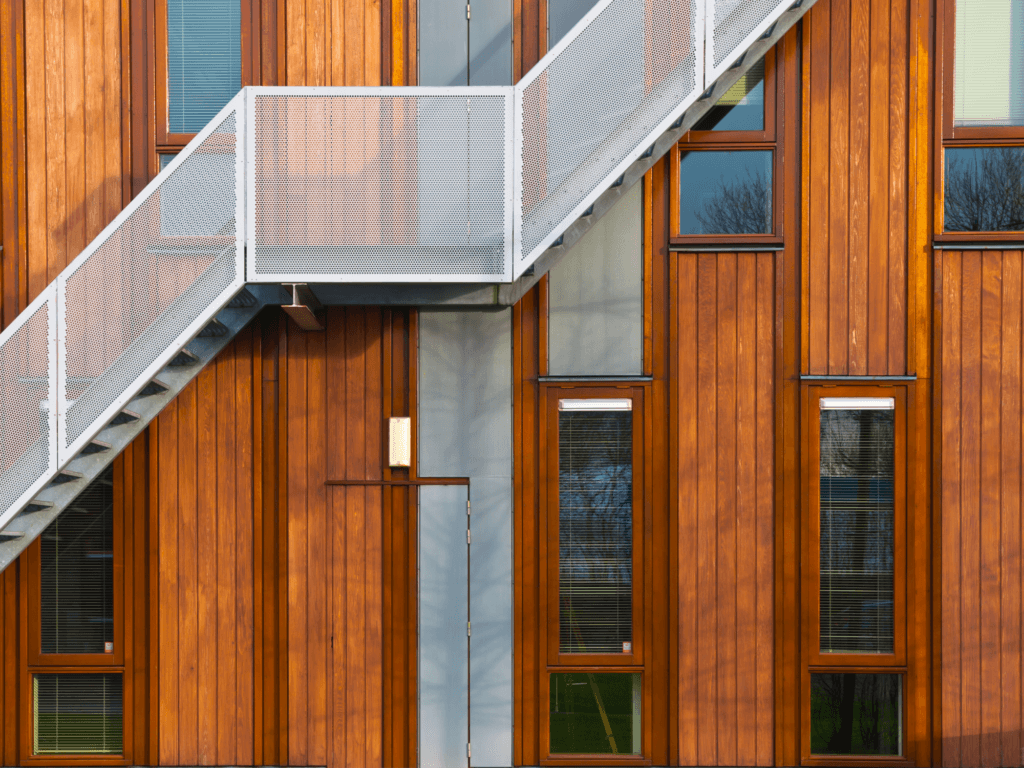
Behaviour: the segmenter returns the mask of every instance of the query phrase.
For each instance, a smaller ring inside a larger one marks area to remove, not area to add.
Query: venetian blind
[[[241,88],[241,55],[240,0],[167,0],[167,52],[168,130],[172,133],[195,133],[201,130]]]
[[[954,75],[954,124],[958,126],[1024,126],[1024,0],[956,0]]]
[[[59,653],[66,654],[105,653],[105,644],[113,642],[113,504],[112,471],[109,467],[77,497],[75,501],[50,524],[40,537],[41,541],[41,651],[46,654]]]
[[[893,400],[886,398],[856,400],[822,398],[820,416],[820,648],[823,653],[893,653],[894,642],[893,608],[894,550],[894,419]]]
[[[583,401],[562,401],[559,417],[559,551],[560,653],[622,653],[628,649],[623,643],[632,643],[632,559],[633,537],[632,480],[632,415],[629,401],[587,400]]]
[[[61,673],[57,674],[37,674],[33,676],[33,753],[38,755],[73,754],[121,754],[123,747],[123,707],[122,678],[120,674],[88,674]]]

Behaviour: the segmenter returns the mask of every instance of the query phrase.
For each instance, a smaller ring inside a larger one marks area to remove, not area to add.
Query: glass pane
[[[772,151],[691,151],[682,153],[680,164],[680,235],[767,234],[772,232]]]
[[[902,715],[901,674],[878,674],[830,673],[811,675],[811,753],[818,755],[902,756]]]
[[[559,545],[560,653],[622,653],[631,651],[632,633],[632,411],[566,411],[559,411]]]
[[[122,679],[120,674],[38,674],[33,677],[33,754],[120,754],[122,750]]]
[[[893,486],[894,410],[821,410],[820,417],[820,646],[822,653],[893,653],[894,495]]]
[[[547,8],[548,18],[548,50],[552,49],[573,27],[581,19],[597,4],[597,0],[548,0]]]
[[[641,753],[641,675],[630,673],[604,673],[573,672],[552,674],[550,678],[550,754],[610,754],[637,755]]]
[[[41,535],[41,653],[105,653],[105,644],[113,642],[113,512],[112,469],[108,469],[84,491],[77,498]]]
[[[195,133],[201,130],[241,88],[240,0],[167,0],[168,39],[168,130],[172,133]]]
[[[158,154],[159,162],[159,168],[162,172],[174,159],[178,155],[174,154]]]
[[[956,0],[954,76],[954,125],[959,126],[1024,126],[1024,0]]]
[[[764,60],[762,59],[755,64],[735,83],[697,124],[693,130],[704,131],[714,130],[721,131],[764,131]]]
[[[945,179],[944,183],[945,213],[944,229],[949,232],[1024,231],[1024,147],[967,147],[945,149]]]

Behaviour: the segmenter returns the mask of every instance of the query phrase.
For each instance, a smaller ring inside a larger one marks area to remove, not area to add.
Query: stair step
[[[25,534],[21,531],[0,531],[0,543],[16,540],[23,538]]]
[[[28,503],[28,505],[24,508],[22,512],[28,514],[34,513],[53,508],[53,502],[35,500]]]
[[[167,365],[171,367],[178,367],[194,365],[199,362],[199,358],[187,349],[182,349]]]
[[[123,410],[113,418],[110,423],[111,426],[116,426],[136,421],[142,417],[133,411]]]
[[[257,300],[253,294],[247,290],[243,288],[225,307],[230,309],[247,308],[257,305]]]
[[[138,394],[139,397],[146,397],[160,394],[167,391],[170,388],[162,382],[156,379],[154,379],[147,384]]]
[[[213,319],[197,334],[198,338],[214,338],[226,336],[229,332],[228,327],[216,319]]]
[[[106,442],[98,440],[94,440],[87,444],[81,452],[82,455],[90,455],[107,451],[111,449],[112,445]]]
[[[85,476],[81,473],[68,470],[65,469],[60,471],[53,479],[50,484],[53,485],[60,485],[82,479]]]

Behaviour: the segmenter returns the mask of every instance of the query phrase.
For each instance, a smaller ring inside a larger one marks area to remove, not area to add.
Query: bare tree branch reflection
[[[696,211],[694,215],[700,223],[705,234],[758,234],[771,232],[772,206],[770,185],[766,173],[747,167],[747,178],[732,182],[720,181],[718,190],[714,196],[704,202],[703,213]]]
[[[945,177],[945,230],[950,231],[1024,231],[1024,147],[992,147],[979,148],[947,149]]]

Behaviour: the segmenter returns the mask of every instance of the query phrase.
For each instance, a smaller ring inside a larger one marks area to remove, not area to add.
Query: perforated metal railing
[[[795,4],[770,0],[603,0],[514,88],[250,88],[237,95],[190,144],[0,336],[0,530],[70,463],[248,282],[507,282],[517,277],[691,105]],[[806,9],[815,0],[795,0]]]

